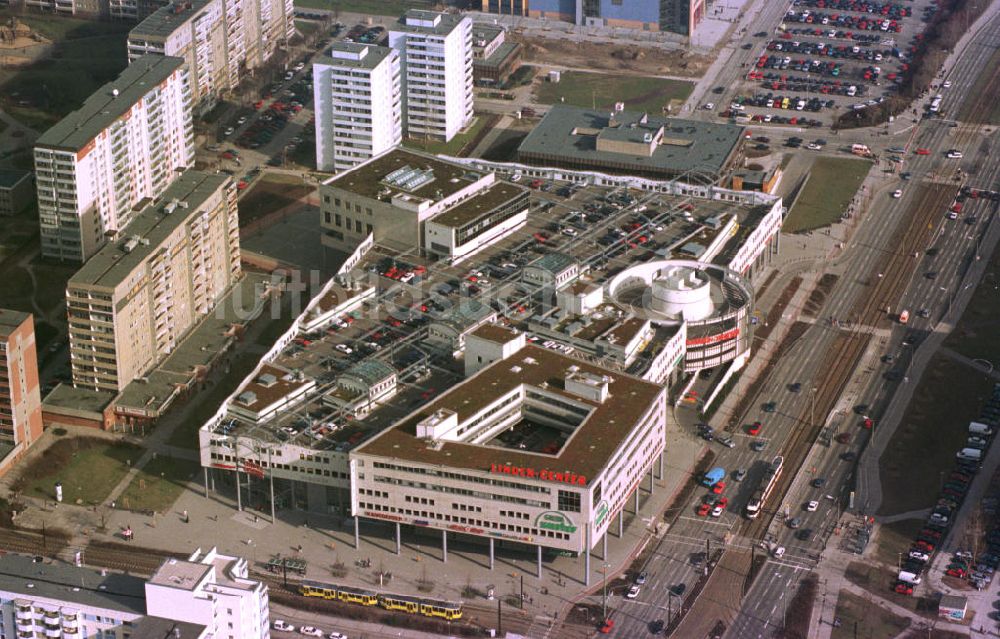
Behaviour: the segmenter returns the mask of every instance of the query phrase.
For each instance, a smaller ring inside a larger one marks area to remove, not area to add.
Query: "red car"
[[[872,429],[874,424],[873,420],[869,417],[865,417],[863,421],[863,427],[866,429]]]
[[[762,425],[760,421],[756,421],[748,427],[748,434],[752,436],[756,436],[760,433]]]
[[[965,578],[966,574],[967,574],[965,570],[960,568],[955,568],[947,569],[946,574],[949,576],[961,578]]]
[[[712,493],[717,494],[722,494],[726,487],[725,482],[717,482],[712,488]]]
[[[916,150],[916,154],[919,155],[930,155],[930,150],[926,148],[917,148]]]
[[[600,628],[600,632],[603,634],[609,634],[614,626],[614,622],[611,618],[606,618]]]
[[[913,595],[913,586],[905,582],[901,582],[896,585],[894,589],[896,593],[907,595]]]
[[[728,505],[728,498],[726,497],[722,497],[717,501],[716,505],[721,506],[719,507],[726,508]]]
[[[707,516],[712,509],[712,505],[708,503],[704,503],[698,506],[697,513],[698,516]]]

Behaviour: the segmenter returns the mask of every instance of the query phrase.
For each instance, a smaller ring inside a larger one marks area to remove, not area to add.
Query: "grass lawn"
[[[150,461],[142,470],[138,472],[121,496],[119,500],[122,507],[137,511],[149,510],[161,513],[170,509],[185,488],[187,482],[196,479],[200,466],[197,462],[161,456]]]
[[[902,419],[879,462],[883,494],[883,499],[878,514],[887,515],[931,507],[936,501],[938,492],[942,484],[942,474],[953,468],[955,452],[961,449],[967,438],[967,424],[977,416],[980,408],[992,389],[992,382],[964,365],[939,354],[931,360]],[[914,470],[914,459],[920,459],[919,473]]]
[[[129,470],[129,462],[136,462],[143,452],[140,447],[127,443],[94,438],[59,439],[26,466],[16,484],[26,495],[54,500],[54,484],[58,482],[63,485],[63,502],[70,503],[97,504],[102,502]]]
[[[319,29],[321,25],[317,22],[302,20],[295,20],[294,23],[297,30],[305,36],[309,35]]]
[[[609,74],[600,74],[570,71],[561,73],[561,81],[557,83],[542,81],[536,89],[535,97],[538,102],[545,104],[554,104],[563,101],[567,104],[604,110],[613,109],[616,102],[623,101],[627,111],[644,111],[659,114],[664,106],[673,100],[682,101],[687,99],[695,85],[690,82],[641,76],[625,76]]]
[[[458,156],[468,142],[476,139],[482,129],[492,118],[486,115],[478,115],[466,131],[459,133],[448,142],[423,140],[412,138],[403,140],[404,145],[412,148],[417,149],[433,154],[442,154],[452,156]]]
[[[838,597],[835,616],[841,620],[841,625],[832,629],[831,639],[854,639],[858,637],[869,639],[893,639],[910,626],[910,619],[893,614],[867,598],[858,596],[846,590],[841,590]]]
[[[944,344],[955,351],[972,358],[982,358],[991,362],[996,366],[1000,366],[1000,342],[997,338],[997,317],[1000,312],[1000,251],[993,254],[982,280],[975,292],[971,302],[960,319],[955,330],[946,339]]]
[[[979,75],[974,86],[970,91],[968,95],[980,95],[984,93],[991,93],[993,98],[990,102],[990,107],[981,111],[973,112],[977,105],[977,101],[970,100],[964,103],[959,116],[962,121],[994,125],[1000,124],[1000,84],[1000,75],[995,71],[1000,63],[1000,50],[995,50],[984,68],[995,72],[985,72]]]
[[[509,162],[515,161],[517,150],[523,140],[528,136],[528,131],[521,130],[505,129],[496,137],[490,146],[482,155],[483,159],[492,161]]]
[[[363,13],[398,17],[411,8],[429,9],[434,7],[435,3],[428,0],[295,0],[294,5],[298,8],[313,8],[354,13]]]
[[[263,216],[285,207],[311,192],[315,187],[306,184],[298,177],[275,173],[266,173],[251,184],[250,191],[238,201],[240,223],[241,227]]]
[[[843,158],[821,157],[814,161],[808,181],[794,204],[783,225],[783,232],[794,233],[825,227],[838,221],[870,169],[872,163],[866,160]]]
[[[906,553],[912,544],[913,540],[924,525],[924,518],[914,518],[897,521],[879,526],[876,541],[876,559],[891,566],[899,562],[899,552]]]
[[[43,130],[74,110],[101,85],[113,79],[127,66],[126,41],[131,24],[91,21],[57,16],[23,15],[18,17],[53,42],[55,46],[51,57],[18,69],[0,71],[0,95],[8,98],[3,101],[5,110],[23,123],[38,130]],[[20,101],[27,101],[28,105],[20,105]]]

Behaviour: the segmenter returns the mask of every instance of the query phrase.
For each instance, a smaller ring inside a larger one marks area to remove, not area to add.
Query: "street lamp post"
[[[603,562],[602,567],[602,619],[607,619],[607,572],[608,564]]]

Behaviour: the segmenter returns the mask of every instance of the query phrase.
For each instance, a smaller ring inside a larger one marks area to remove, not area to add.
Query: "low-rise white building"
[[[645,476],[652,476],[665,448],[666,390],[660,385],[593,365],[530,344],[481,370],[351,452],[351,511],[358,516],[397,524],[421,527],[441,530],[444,545],[449,531],[488,540],[492,565],[494,540],[513,541],[537,547],[539,571],[544,548],[583,554],[589,563],[589,550],[605,534],[614,516],[622,510]],[[478,357],[471,347],[485,341],[495,341],[500,349],[512,344],[507,334],[490,335],[480,330],[465,357]],[[498,349],[484,349],[490,358]]]
[[[425,154],[396,148],[327,180],[320,188],[323,237],[323,244],[337,250],[350,252],[370,235],[376,244],[399,250],[418,248],[430,256],[456,263],[466,259],[493,243],[509,235],[526,224],[529,207],[529,189],[498,180],[492,172],[470,171],[465,167]]]
[[[268,588],[264,583],[248,578],[248,562],[245,558],[223,555],[214,548],[207,551],[197,550],[186,560],[166,559],[145,585],[148,614],[167,617],[205,626],[213,639],[269,639],[270,633]]]
[[[32,557],[10,554],[0,557],[0,637],[41,637],[90,639],[270,639],[268,586],[248,577],[248,564],[244,558],[222,555],[213,549],[206,552],[196,551],[187,560],[167,559],[149,580],[131,575],[101,571],[57,561],[35,562]]]

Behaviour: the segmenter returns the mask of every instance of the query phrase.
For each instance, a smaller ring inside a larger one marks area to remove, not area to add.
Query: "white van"
[[[959,459],[974,461],[982,461],[982,451],[974,448],[964,448],[955,455]]]
[[[898,575],[898,580],[914,585],[917,585],[921,583],[921,577],[915,573],[906,571],[900,571]]]
[[[974,436],[987,437],[991,436],[993,432],[992,428],[986,424],[978,422],[970,422],[968,429],[969,434]]]

